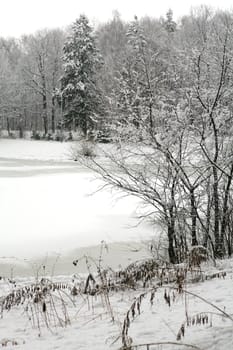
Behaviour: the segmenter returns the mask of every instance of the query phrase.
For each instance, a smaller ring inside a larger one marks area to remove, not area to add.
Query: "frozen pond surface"
[[[95,179],[94,175],[79,166],[71,160],[70,150],[71,144],[41,141],[13,140],[2,140],[0,142],[0,202],[1,224],[1,235],[0,256],[5,268],[9,268],[9,256],[11,264],[24,261],[21,265],[25,265],[25,260],[39,257],[48,261],[52,257],[61,256],[60,260],[65,259],[68,267],[69,258],[87,251],[83,247],[99,245],[102,239],[112,246],[117,261],[117,248],[121,262],[130,260],[130,252],[138,253],[138,249],[125,248],[130,246],[127,242],[144,240],[150,238],[154,230],[146,224],[137,226],[136,211],[139,201],[133,197],[127,197],[119,199],[119,194],[107,191],[93,194],[101,183]],[[60,263],[60,272],[67,272],[62,270],[62,263]],[[113,242],[125,242],[117,245]]]

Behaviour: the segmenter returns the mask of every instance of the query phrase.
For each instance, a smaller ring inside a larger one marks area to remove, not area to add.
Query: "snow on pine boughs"
[[[103,65],[102,57],[97,49],[93,31],[86,16],[82,14],[73,24],[69,38],[66,41],[63,50],[63,67],[64,73],[61,80],[62,87],[60,93],[60,102],[64,111],[63,122],[66,126],[79,126],[85,135],[94,128],[103,112],[103,97],[97,82],[97,73]]]

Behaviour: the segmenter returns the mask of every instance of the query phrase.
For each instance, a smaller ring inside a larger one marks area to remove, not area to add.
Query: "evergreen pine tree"
[[[63,48],[63,63],[64,74],[61,80],[62,85],[61,92],[61,100],[64,110],[64,122],[65,126],[71,126],[80,127],[86,137],[88,131],[93,130],[94,126],[98,123],[98,118],[103,111],[102,95],[97,83],[97,74],[102,65],[102,60],[101,56],[97,50],[92,28],[90,27],[88,19],[85,15],[81,15],[74,23],[72,27],[72,31]]]

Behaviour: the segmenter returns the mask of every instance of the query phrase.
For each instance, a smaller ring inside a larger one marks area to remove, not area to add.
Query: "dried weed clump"
[[[189,267],[200,267],[202,262],[205,262],[209,260],[209,254],[207,248],[206,248],[203,246],[194,246],[190,249],[188,257],[188,263]]]
[[[114,311],[111,302],[110,294],[113,292],[126,291],[132,291],[134,295],[136,291],[141,291],[139,295],[135,297],[132,303],[128,309],[122,322],[121,332],[117,339],[121,338],[122,345],[121,350],[130,350],[142,348],[151,349],[158,345],[165,349],[167,344],[174,347],[179,346],[186,346],[186,348],[201,349],[197,346],[180,342],[184,338],[187,327],[204,325],[212,325],[212,315],[214,314],[233,321],[230,315],[223,310],[210,303],[202,297],[188,291],[187,287],[192,283],[201,282],[215,278],[226,278],[226,271],[221,271],[210,273],[202,271],[201,264],[209,259],[205,249],[198,247],[190,252],[190,256],[186,263],[174,265],[152,258],[132,263],[125,268],[114,271],[109,268],[103,268],[102,263],[102,250],[98,261],[93,264],[96,269],[95,273],[91,268],[91,259],[85,256],[88,273],[87,277],[83,286],[79,286],[79,291],[84,294],[92,296],[102,295],[114,321]],[[131,325],[144,311],[144,301],[149,300],[151,307],[155,302],[155,296],[157,296],[156,300],[162,300],[172,309],[173,304],[177,303],[181,300],[185,300],[184,305],[186,320],[179,326],[176,337],[176,342],[158,342],[133,345],[133,340],[129,333]],[[201,312],[194,315],[189,315],[187,310],[186,299],[189,294],[207,304],[219,312]],[[74,265],[77,265],[80,259],[74,260]]]
[[[4,347],[13,346],[17,346],[21,344],[25,344],[25,341],[20,339],[13,338],[9,339],[11,338],[2,338],[0,341],[1,346]]]
[[[148,290],[142,292],[136,297],[126,313],[123,323],[121,333],[122,347],[118,350],[130,350],[142,348],[149,349],[156,345],[165,345],[184,346],[196,349],[200,349],[198,346],[190,344],[179,343],[185,336],[186,329],[195,326],[205,326],[207,325],[212,326],[212,315],[216,316],[222,319],[227,319],[233,322],[233,317],[224,310],[213,304],[201,296],[200,296],[185,289],[186,282],[183,279],[183,283],[180,282],[176,285],[162,286],[158,284]],[[177,342],[157,342],[133,345],[133,340],[129,333],[130,327],[134,320],[140,316],[143,311],[143,301],[147,299],[152,307],[154,304],[156,294],[160,304],[162,300],[171,308],[173,304],[179,302],[182,295],[182,300],[185,300],[184,307],[184,311],[186,318],[179,328],[176,337]],[[189,315],[186,302],[187,295],[191,295],[195,298],[200,300],[213,309],[215,311],[201,312],[194,315]],[[222,278],[221,274],[214,277]],[[163,289],[163,293],[157,293],[162,291]]]
[[[95,259],[86,255],[73,261],[73,265],[77,266],[82,258],[86,263],[87,272],[86,277],[78,278],[73,277],[71,283],[57,282],[45,278],[18,288],[16,282],[11,283],[11,292],[0,298],[0,312],[2,318],[5,312],[15,308],[22,307],[33,328],[38,329],[40,336],[44,327],[52,331],[58,327],[65,327],[72,323],[68,312],[70,306],[78,315],[80,309],[76,308],[79,300],[90,309],[90,304],[93,309],[95,302],[101,301],[106,313],[110,317],[112,322],[118,321],[120,329],[117,339],[121,339],[122,345],[121,350],[130,350],[142,348],[151,349],[157,345],[164,347],[169,344],[173,346],[184,345],[181,341],[185,336],[187,327],[191,327],[203,325],[212,325],[212,315],[214,314],[233,321],[230,315],[223,310],[212,304],[200,296],[188,291],[188,284],[200,282],[214,278],[226,278],[226,271],[219,271],[208,274],[202,271],[201,264],[209,258],[201,247],[191,250],[188,262],[181,264],[173,265],[155,258],[150,258],[132,263],[125,268],[115,271],[110,268],[103,267],[103,254],[107,247],[104,240],[101,244],[99,258]],[[149,343],[133,345],[133,340],[129,333],[131,325],[141,314],[144,310],[144,302],[148,301],[151,307],[157,302],[163,301],[172,309],[173,304],[181,300],[185,300],[184,307],[186,317],[177,330],[176,342]],[[111,302],[112,294],[125,291],[134,293],[134,299],[121,321]],[[189,315],[186,303],[186,295],[191,295],[212,307],[217,312],[201,312],[194,315]],[[4,338],[2,346],[15,345],[19,343]],[[184,344],[188,347],[199,349],[196,345]]]
[[[1,316],[3,319],[4,311],[10,311],[12,308],[22,306],[24,307],[24,311],[27,315],[34,328],[38,328],[40,336],[42,326],[45,326],[52,331],[52,328],[58,326],[64,327],[70,323],[69,316],[67,310],[67,302],[73,302],[66,292],[69,288],[68,284],[62,283],[54,283],[48,279],[42,278],[39,282],[14,289],[8,294],[0,299],[1,312]]]

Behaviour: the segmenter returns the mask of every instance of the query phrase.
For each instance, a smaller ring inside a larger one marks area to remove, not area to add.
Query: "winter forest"
[[[107,245],[102,240],[97,261],[86,255],[73,261],[75,267],[84,260],[87,273],[81,277],[74,274],[71,283],[63,276],[61,281],[37,277],[36,281],[19,285],[7,276],[0,276],[0,316],[0,346],[17,346],[21,349],[30,349],[31,343],[35,349],[93,349],[134,350],[207,349],[216,350],[233,347],[232,324],[233,303],[232,297],[233,205],[233,12],[217,10],[202,5],[176,21],[170,9],[164,17],[133,17],[131,22],[124,21],[116,10],[108,22],[93,26],[86,15],[81,15],[66,29],[43,29],[33,34],[16,38],[0,38],[0,124],[1,140],[25,139],[43,144],[71,144],[69,166],[84,169],[97,177],[99,184],[98,191],[116,191],[126,198],[134,197],[141,203],[137,214],[137,225],[146,223],[155,230],[155,238],[150,241],[144,236],[148,250],[147,258],[116,270],[104,267],[104,255]],[[46,345],[21,331],[19,341],[12,329],[7,338],[3,338],[1,325],[4,313],[21,304],[28,304],[24,311],[40,338],[46,333]],[[96,343],[93,335],[86,335],[85,326],[90,323],[100,333]],[[55,335],[59,326],[63,335],[51,340],[47,333]],[[156,339],[152,325],[159,330],[164,322],[164,329]],[[69,326],[69,342],[65,344],[66,338],[64,329]],[[80,330],[79,348],[75,346],[74,340]],[[163,318],[154,320],[156,312]],[[66,183],[67,188],[72,194],[72,188]],[[208,330],[201,333],[200,326]],[[148,329],[143,325],[149,320]],[[186,332],[192,335],[186,339]],[[45,264],[40,268],[45,272]],[[105,343],[106,329],[108,336]]]
[[[130,23],[124,23],[117,12],[109,23],[100,25],[95,31],[84,14],[74,22],[67,34],[59,30],[42,31],[30,36],[23,37],[19,40],[1,39],[0,53],[1,65],[1,126],[12,138],[17,131],[20,138],[29,130],[32,138],[62,140],[65,131],[70,131],[66,137],[72,139],[72,132],[79,130],[87,140],[103,143],[113,142],[122,152],[107,152],[109,161],[118,172],[103,168],[94,157],[89,157],[88,165],[98,171],[108,183],[142,198],[152,209],[151,217],[159,222],[167,233],[169,258],[172,263],[182,262],[186,258],[191,246],[203,245],[215,257],[231,256],[233,247],[233,200],[231,188],[233,175],[232,156],[232,104],[231,97],[233,40],[233,17],[231,13],[219,12],[214,13],[203,6],[188,16],[182,18],[179,24],[173,22],[172,11],[168,11],[166,18],[158,19],[148,17],[140,19],[136,18]]]

